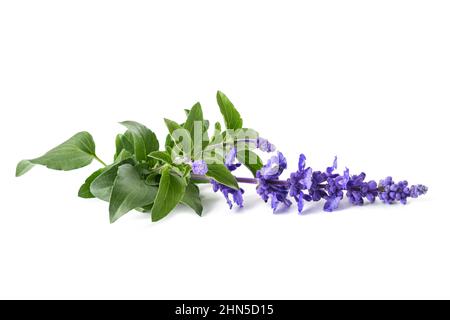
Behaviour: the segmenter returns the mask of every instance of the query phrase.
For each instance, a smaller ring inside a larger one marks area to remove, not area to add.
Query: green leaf
[[[106,168],[100,168],[100,169],[91,174],[85,181],[85,182],[80,188],[78,194],[79,197],[84,198],[95,198],[95,196],[91,193],[90,188],[90,187],[92,183],[105,169]]]
[[[200,216],[202,215],[203,208],[200,197],[199,193],[199,189],[196,185],[191,182],[187,185],[185,193],[181,201],[180,202],[190,207],[191,208]]]
[[[169,131],[171,140],[175,143],[172,149],[172,154],[179,155],[191,155],[192,147],[192,140],[189,132],[184,128],[180,125],[174,121],[165,118],[164,120],[167,127]],[[168,148],[169,143],[166,138],[166,150]]]
[[[203,124],[204,130],[205,131],[207,132],[210,126],[210,124],[209,120],[204,120]]]
[[[195,137],[194,135],[195,131],[195,126],[196,122],[200,122],[201,123],[200,128],[201,132],[200,137],[203,137],[204,122],[202,109],[200,103],[197,102],[192,108],[189,113],[186,122],[185,122],[183,127],[190,133],[192,141],[194,141]]]
[[[172,120],[165,118],[164,117],[164,121],[168,129],[170,134],[171,134],[176,130],[182,129],[182,126],[181,126],[176,122]]]
[[[171,153],[173,146],[174,148],[174,143],[170,134],[169,133],[166,137],[165,143],[165,147],[166,151],[169,151],[167,152]]]
[[[191,139],[193,148],[192,149],[192,154],[194,159],[200,158],[202,150],[209,144],[209,139],[207,131],[209,127],[209,121],[205,120],[204,121],[202,109],[200,103],[196,103],[192,108],[189,113],[186,121],[183,126],[190,134]]]
[[[95,157],[95,144],[91,135],[87,132],[81,132],[76,134],[68,140],[49,151],[41,157],[29,160],[23,160],[17,164],[16,175],[17,177],[22,175],[29,171],[35,164],[43,165],[50,169],[61,170],[67,171],[77,169],[89,165]]]
[[[208,171],[205,175],[209,177],[220,183],[237,190],[239,190],[239,186],[237,181],[236,179],[227,168],[225,165],[221,164],[217,164],[213,163],[215,164],[208,164]]]
[[[157,192],[157,187],[147,185],[144,180],[142,180],[138,170],[133,166],[129,164],[124,164],[118,168],[117,176],[114,182],[111,195],[109,208],[110,222],[112,223],[133,209],[146,206],[152,203],[155,199]]]
[[[259,137],[259,133],[256,130],[248,128],[240,128],[242,129],[236,131],[230,130],[232,131],[228,130],[226,131],[226,135],[234,138],[235,139],[256,139]]]
[[[120,134],[116,135],[115,143],[116,151],[114,157],[114,161],[123,149],[124,151],[124,147],[122,141],[123,134]]]
[[[186,183],[184,179],[170,172],[170,168],[167,167],[163,170],[157,195],[153,206],[152,213],[152,221],[158,221],[168,215],[177,205],[180,202],[184,195],[186,187]]]
[[[135,210],[136,210],[143,213],[151,213],[151,212],[153,205],[154,204],[151,204],[143,207],[135,208]]]
[[[134,154],[133,139],[131,132],[127,130],[124,134],[118,134],[116,137],[115,143],[116,147],[116,151],[114,157],[114,161],[118,162],[120,158],[124,158],[125,156],[130,157]]]
[[[224,119],[225,124],[227,129],[234,129],[234,130],[242,128],[243,124],[243,121],[239,113],[231,102],[223,92],[218,91],[216,96],[219,107]]]
[[[133,137],[134,153],[138,161],[145,161],[149,153],[153,151],[157,151],[159,148],[159,143],[155,134],[149,129],[143,125],[137,122],[131,121],[125,121],[120,123],[129,129]]]
[[[212,148],[217,147],[216,144],[222,143],[223,139],[222,131],[220,122],[216,122],[214,126],[214,130],[213,135],[210,140],[210,145],[206,148]]]
[[[128,163],[132,163],[132,159],[128,159],[105,167],[103,172],[93,180],[90,186],[90,192],[97,198],[108,202],[110,200],[112,188],[117,175],[118,169],[121,165]]]
[[[170,156],[168,152],[160,151],[154,151],[149,154],[149,157],[153,158],[157,160],[162,161],[162,162],[171,164],[172,162],[171,156]]]
[[[134,144],[133,133],[132,135],[131,131],[127,130],[121,137],[121,141],[124,148],[124,149],[128,151],[129,153],[134,154]]]
[[[161,170],[153,170],[153,171],[149,173],[149,174],[146,178],[146,182],[148,185],[159,186],[159,184],[161,177]]]
[[[16,177],[22,176],[24,174],[30,170],[34,167],[34,164],[32,163],[28,160],[22,160],[17,164],[16,171]]]
[[[129,159],[133,157],[133,155],[125,149],[123,149],[117,156],[114,160],[114,163],[118,163],[123,161],[127,159]]]
[[[244,164],[252,173],[255,178],[256,176],[256,172],[262,168],[263,167],[263,163],[260,157],[254,152],[250,150],[241,150],[237,152],[237,158],[239,162]]]

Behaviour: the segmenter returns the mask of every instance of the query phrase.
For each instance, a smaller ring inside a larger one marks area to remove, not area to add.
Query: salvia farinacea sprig
[[[407,181],[396,182],[389,176],[378,183],[373,180],[367,181],[365,173],[353,174],[347,168],[341,173],[337,172],[337,159],[323,171],[318,171],[306,166],[306,158],[302,153],[299,158],[297,170],[284,180],[280,177],[287,168],[287,160],[281,152],[277,152],[264,164],[257,152],[273,153],[277,150],[274,145],[260,136],[257,131],[243,127],[243,121],[239,113],[229,99],[220,90],[217,94],[217,101],[224,120],[225,128],[217,121],[211,131],[209,121],[204,119],[201,106],[198,102],[190,109],[185,109],[186,119],[182,124],[172,120],[164,119],[169,132],[162,148],[154,133],[144,125],[133,121],[121,122],[127,131],[116,136],[116,151],[112,162],[107,164],[97,156],[92,136],[87,132],[80,132],[40,157],[19,162],[16,169],[16,176],[22,176],[35,165],[42,165],[55,170],[74,170],[88,165],[95,159],[104,166],[92,173],[80,187],[78,195],[83,198],[96,198],[109,202],[109,215],[111,223],[133,210],[150,213],[153,222],[165,217],[179,204],[188,206],[201,216],[203,209],[198,183],[210,183],[213,191],[222,193],[231,209],[233,205],[244,207],[244,191],[239,184],[244,183],[256,185],[256,191],[265,202],[269,202],[274,212],[282,208],[290,207],[295,201],[299,213],[303,212],[305,202],[324,200],[324,210],[329,212],[337,209],[341,200],[346,196],[351,204],[362,205],[366,202],[373,203],[377,198],[386,204],[401,203],[406,204],[408,198],[416,198],[427,192],[427,187],[421,184],[409,186]],[[251,172],[252,177],[236,177],[233,173],[242,164]]]

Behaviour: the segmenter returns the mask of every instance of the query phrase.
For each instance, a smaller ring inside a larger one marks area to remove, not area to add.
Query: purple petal
[[[301,154],[299,158],[298,166],[298,170],[301,171],[303,171],[305,167],[306,156],[303,154]]]
[[[304,206],[303,194],[301,191],[299,194],[297,205],[298,210],[299,214],[302,213]]]
[[[339,205],[339,203],[341,199],[338,197],[332,197],[334,198],[329,198],[325,203],[324,207],[324,211],[331,212],[337,209]]]
[[[235,161],[236,156],[237,152],[237,150],[234,146],[227,155],[225,161],[225,165],[230,166],[232,166],[234,161]]]
[[[328,174],[331,174],[336,168],[337,170],[337,156],[335,156],[332,167],[328,167],[326,171],[327,171]]]

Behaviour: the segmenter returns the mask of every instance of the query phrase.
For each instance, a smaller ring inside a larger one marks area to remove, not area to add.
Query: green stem
[[[231,142],[223,141],[223,142],[210,145],[207,146],[207,149],[212,149],[223,146],[231,145],[235,145],[238,143],[257,143],[257,139],[252,139],[246,138],[248,139],[236,139],[235,141]]]
[[[96,155],[94,155],[94,158],[100,163],[106,167],[108,165]]]

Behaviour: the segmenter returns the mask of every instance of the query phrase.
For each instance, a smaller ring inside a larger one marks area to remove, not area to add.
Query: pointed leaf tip
[[[239,113],[233,104],[223,92],[217,91],[216,99],[224,119],[225,124],[228,129],[232,129],[234,130],[241,129],[243,125],[243,121]]]

